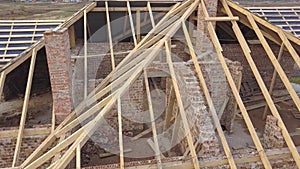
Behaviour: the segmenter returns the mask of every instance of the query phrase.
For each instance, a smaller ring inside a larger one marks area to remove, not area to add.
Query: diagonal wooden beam
[[[31,91],[33,75],[35,67],[36,57],[36,51],[34,48],[33,50],[30,65],[27,82],[26,89],[25,93],[23,106],[22,111],[20,122],[18,135],[15,150],[13,160],[12,167],[15,167],[17,164],[19,156],[22,140],[24,132],[24,128],[26,120],[27,113],[29,101]]]
[[[151,123],[153,138],[154,142],[155,154],[157,161],[157,165],[158,169],[162,169],[160,153],[159,146],[158,142],[157,133],[156,127],[154,114],[153,110],[152,99],[150,91],[148,78],[146,70],[144,68],[144,78],[146,91],[148,103],[149,107],[148,105],[149,110]]]
[[[276,69],[274,69],[271,82],[269,90],[269,92],[272,96],[273,91],[277,76],[278,75]],[[279,53],[277,59],[279,63],[281,59],[284,51],[284,44],[282,44],[280,48]],[[264,109],[263,115],[262,119],[266,119],[267,114],[268,110],[268,105],[266,105]]]
[[[147,8],[149,13],[152,26],[153,27],[155,27],[155,22],[152,11],[151,4],[148,0],[147,4]]]
[[[0,101],[1,99],[4,87],[6,77],[6,73],[4,70],[2,73],[1,71],[0,80]]]
[[[282,120],[280,115],[276,108],[268,91],[266,87],[263,82],[262,78],[261,77],[257,75],[257,79],[263,94],[266,99],[267,102],[273,116],[277,118],[278,120],[277,125],[281,128],[282,132],[282,134],[290,150],[298,168],[300,168],[300,156],[296,149],[296,148],[283,121]],[[284,72],[282,68],[278,62],[275,56],[263,35],[260,31],[252,15],[247,15],[249,20],[262,44],[268,55],[275,68],[292,97],[296,104],[300,109],[300,101],[295,91],[292,87]],[[253,67],[253,69],[255,69],[255,63]],[[254,72],[254,75],[259,72],[257,71],[258,72]]]
[[[168,41],[165,41],[165,44],[167,61],[169,68],[171,76],[174,89],[178,106],[179,108],[180,116],[181,116],[188,143],[188,145],[190,149],[192,157],[193,164],[196,169],[200,168],[198,159],[194,145],[193,140],[186,115],[181,97],[181,95],[179,91],[178,83],[176,77],[175,72],[172,61],[171,56],[171,50]]]
[[[88,52],[87,49],[87,44],[88,46],[87,41],[87,12],[88,11],[84,10],[84,16],[83,14],[84,18],[83,20],[84,24],[83,22],[84,30],[84,97],[82,98],[86,99],[88,94],[88,76],[87,78],[88,70],[88,65],[87,61],[88,63],[87,52]]]
[[[118,117],[118,124],[119,128],[118,126],[119,140],[119,146],[120,154],[119,152],[120,156],[120,169],[124,169],[124,155],[123,140],[122,124],[122,118],[121,111],[122,113],[121,106],[121,100],[119,97],[117,101]]]
[[[220,121],[216,112],[211,96],[209,91],[203,74],[197,59],[197,57],[192,44],[191,38],[190,38],[188,30],[184,22],[182,22],[182,26],[189,50],[191,55],[198,78],[201,84],[202,89],[206,98],[207,103],[209,107],[210,113],[212,114],[212,118],[213,120],[222,144],[227,158],[230,166],[232,169],[236,169],[237,168],[232,156],[230,149],[220,123]],[[205,9],[202,10],[206,10],[206,9],[205,4],[202,3],[203,8],[205,8]]]
[[[244,118],[247,127],[256,147],[265,168],[272,168],[268,159],[255,130],[249,116],[241,98],[239,94],[239,92],[236,86],[232,76],[227,65],[224,57],[222,53],[222,49],[219,41],[213,26],[211,22],[208,22],[208,31],[211,39],[215,48],[222,67],[224,71],[233,94],[238,104]],[[204,10],[203,11],[205,16],[209,17],[208,12]],[[202,0],[202,4],[203,3],[205,2]]]
[[[112,36],[111,30],[110,19],[108,8],[108,3],[109,2],[105,1],[106,14],[107,26],[109,40],[110,50],[111,60],[112,68],[115,68],[115,64],[114,53],[113,49]]]
[[[135,30],[133,20],[131,11],[130,7],[130,3],[129,0],[127,0],[127,6],[129,17],[129,19],[131,27],[132,34],[134,42],[134,45],[137,46],[137,40],[135,34]]]

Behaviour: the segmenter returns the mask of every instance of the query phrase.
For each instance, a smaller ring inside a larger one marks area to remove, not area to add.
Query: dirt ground
[[[226,133],[226,137],[230,147],[233,149],[237,149],[249,147],[254,147],[254,144],[244,121],[242,118],[237,117],[234,124],[233,133],[230,134]],[[289,106],[285,104],[281,103],[277,103],[277,108],[286,127],[290,135],[296,146],[300,146],[300,131],[296,129],[300,127],[300,119],[297,119],[293,116],[292,111],[297,111],[295,106]],[[265,124],[265,120],[262,120],[262,116],[264,109],[264,107],[258,109],[252,110],[248,112],[251,120],[259,138],[262,139],[263,131],[264,133]],[[286,102],[291,104],[294,102],[291,100],[290,100]]]
[[[48,2],[40,3],[18,2],[5,1],[1,1],[0,4],[0,20],[14,20],[18,19],[25,20],[38,19],[43,20],[41,19],[47,20],[66,19],[83,7],[84,7],[85,3],[54,3]]]

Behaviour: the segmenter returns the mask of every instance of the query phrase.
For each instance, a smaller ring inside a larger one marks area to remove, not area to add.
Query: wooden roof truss
[[[127,10],[135,46],[123,60],[117,66],[115,63],[110,24],[107,25],[112,66],[112,72],[89,94],[85,88],[85,99],[75,109],[59,126],[55,127],[53,122],[53,129],[51,133],[42,143],[20,166],[16,166],[22,140],[32,79],[37,48],[33,48],[31,54],[31,61],[25,98],[15,152],[13,167],[28,169],[37,168],[48,162],[52,164],[47,168],[65,168],[74,157],[76,161],[76,168],[81,168],[81,149],[95,130],[99,121],[115,106],[117,106],[120,156],[120,168],[125,168],[122,132],[122,122],[121,97],[127,88],[142,74],[145,78],[146,91],[150,110],[150,117],[154,119],[147,72],[145,68],[154,60],[161,50],[165,51],[174,90],[174,96],[179,107],[179,114],[182,120],[190,153],[190,160],[175,163],[162,162],[162,156],[159,149],[156,128],[160,124],[156,124],[152,119],[151,127],[154,141],[153,146],[157,163],[156,168],[197,168],[210,166],[227,165],[235,169],[238,163],[261,161],[265,168],[272,168],[269,160],[284,157],[293,158],[298,168],[300,168],[300,156],[283,122],[271,96],[276,76],[280,77],[298,109],[300,111],[300,100],[289,81],[279,62],[283,50],[287,49],[300,68],[300,59],[295,48],[300,46],[300,40],[291,34],[284,31],[247,10],[228,0],[221,0],[222,10],[227,16],[223,17],[209,17],[204,0],[187,0],[183,2],[175,3],[162,19],[158,23],[154,22],[151,5],[152,1],[147,3],[147,7],[153,28],[145,37],[140,40],[136,39],[137,31],[134,26],[131,14],[131,2],[127,1],[126,11]],[[199,5],[203,10],[203,15],[207,23],[208,32],[231,89],[254,143],[259,156],[252,158],[233,158],[233,157],[223,132],[206,83],[194,50],[186,22]],[[183,30],[184,36],[198,77],[216,128],[227,159],[201,163],[198,158],[194,142],[192,138],[182,101],[173,65],[171,51],[171,38],[179,29]],[[269,108],[272,115],[278,119],[278,125],[281,129],[285,141],[288,146],[288,149],[273,156],[265,152],[255,130],[235,83],[223,56],[223,50],[212,23],[216,21],[231,22],[233,31],[253,72],[265,99],[267,103],[263,117],[264,119]],[[238,22],[242,23],[254,30],[275,69],[272,81],[271,88],[267,88],[253,60],[250,49],[240,29]],[[93,3],[80,10],[73,18],[84,17],[84,47],[85,63],[84,73],[87,77],[87,34],[86,25],[88,12],[97,6]],[[266,39],[267,38],[281,45],[281,51],[277,59]],[[11,68],[9,67],[0,73],[0,86],[3,86],[6,74]],[[105,2],[106,23],[110,23],[110,15],[109,4]],[[64,23],[65,28],[72,25],[72,20]],[[89,122],[81,126],[80,122],[88,119]],[[112,86],[118,86],[117,90],[111,91]],[[87,82],[83,85],[87,88]],[[90,119],[91,115],[95,118]]]

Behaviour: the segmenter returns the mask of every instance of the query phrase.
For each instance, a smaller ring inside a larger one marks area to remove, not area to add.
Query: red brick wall
[[[0,168],[9,167],[11,167],[13,159],[16,142],[17,138],[16,137],[13,137],[9,138],[1,138],[0,141]],[[37,135],[35,136],[25,136],[22,140],[22,142],[20,152],[19,163],[16,164],[18,165],[26,159],[42,142],[47,136],[45,135]],[[0,131],[17,130],[18,130],[18,127],[7,127],[3,128],[0,128]],[[45,127],[49,127],[49,125],[35,125],[34,128]]]
[[[269,87],[272,76],[274,69],[274,68],[269,58],[261,45],[249,45],[251,50],[251,55],[259,71],[267,86],[268,87]],[[243,67],[243,82],[247,79],[254,79],[254,76],[248,63],[239,45],[240,44],[223,44],[222,46],[224,51],[223,52],[224,56],[229,59],[233,61],[240,61]],[[282,59],[281,59],[280,63],[288,77],[292,77],[291,76],[293,72],[293,68],[294,62],[292,58],[288,53],[289,52],[284,52]],[[284,86],[279,77],[277,77],[276,82],[275,89],[282,89]],[[275,45],[271,45],[272,50],[273,50],[276,57],[277,57],[280,48],[279,46],[274,44]]]
[[[49,31],[44,34],[46,46],[47,59],[49,71],[53,98],[53,110],[56,115],[56,122],[58,123],[62,121],[71,111],[73,107],[72,100],[72,95],[71,88],[72,90],[71,75],[72,71],[71,70],[70,47],[69,41],[69,37],[67,29],[56,31]]]

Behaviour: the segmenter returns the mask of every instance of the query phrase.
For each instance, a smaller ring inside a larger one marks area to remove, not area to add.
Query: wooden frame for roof
[[[120,98],[127,88],[143,73],[145,78],[149,107],[151,107],[151,97],[148,84],[146,68],[155,58],[161,50],[166,51],[167,62],[171,76],[174,92],[179,108],[179,114],[182,120],[188,144],[189,151],[191,152],[190,159],[186,158],[173,162],[162,162],[156,136],[156,127],[159,125],[168,127],[170,118],[161,124],[156,124],[152,120],[152,129],[157,162],[156,168],[196,168],[212,166],[228,165],[232,168],[236,168],[237,164],[249,162],[262,162],[265,168],[272,168],[269,160],[281,158],[293,158],[298,168],[300,168],[300,160],[298,151],[289,135],[271,96],[272,90],[267,88],[252,58],[250,49],[237,23],[237,20],[248,26],[254,30],[263,46],[275,69],[273,80],[277,73],[282,80],[298,109],[300,111],[300,105],[299,98],[293,89],[285,74],[265,38],[271,39],[288,50],[300,68],[299,57],[294,47],[299,47],[300,43],[299,39],[264,20],[228,0],[220,0],[223,8],[223,12],[229,16],[225,17],[209,17],[204,0],[187,0],[183,2],[174,4],[167,14],[156,24],[153,19],[150,20],[153,28],[140,42],[136,42],[134,48],[118,65],[112,64],[112,72],[90,94],[86,93],[85,99],[75,109],[42,143],[18,168],[23,168],[27,169],[38,168],[46,162],[51,161],[51,165],[47,168],[65,168],[76,155],[76,168],[81,168],[81,163],[80,159],[81,147],[89,140],[88,135],[94,132],[98,122],[117,104],[118,114],[118,124],[120,156],[120,168],[125,168],[122,132],[121,102]],[[202,8],[203,15],[206,19],[209,35],[214,46],[220,62],[244,120],[258,152],[258,156],[250,158],[235,158],[233,157],[223,132],[215,109],[194,50],[190,36],[185,22],[188,20],[190,15],[196,10],[198,6]],[[181,96],[173,66],[170,44],[171,38],[179,29],[183,30],[185,39],[199,80],[209,108],[215,126],[219,136],[226,156],[226,160],[218,160],[211,162],[203,162],[199,161],[182,102]],[[235,85],[234,81],[225,60],[222,47],[219,41],[212,23],[216,21],[231,22],[233,31],[239,42],[246,58],[271,111],[272,115],[278,119],[278,125],[282,130],[283,136],[288,147],[285,151],[273,153],[265,152],[258,137],[244,104],[239,93],[239,87]],[[62,24],[61,28],[70,26],[74,21],[84,16],[84,33],[86,30],[86,14],[93,9],[96,5],[92,3],[73,16],[72,19]],[[28,87],[25,98],[29,97],[35,55],[36,51],[44,45],[43,41],[39,41],[33,49],[29,52],[32,56],[31,68],[29,72]],[[22,139],[28,99],[25,99],[17,142],[20,144]],[[18,65],[12,64],[1,72],[0,81],[0,90],[7,74]],[[111,28],[109,23],[107,27],[109,34],[110,54],[112,63],[114,63],[114,52],[112,46]],[[133,38],[136,34],[133,22],[130,15],[131,11],[130,2],[126,0]],[[109,14],[110,10],[107,1],[105,3],[106,20],[110,21]],[[153,18],[151,5],[152,1],[148,1],[147,6],[150,17]],[[15,166],[19,151],[19,146],[16,146],[13,168]],[[96,117],[80,127],[80,122],[88,119],[92,116]],[[116,90],[112,91],[111,86],[119,86]],[[151,168],[151,166],[142,166],[140,167]],[[87,42],[86,39],[84,43],[86,49]],[[154,113],[150,111],[151,119]],[[85,52],[85,60],[88,54]],[[19,61],[14,63],[22,64]],[[263,30],[258,29],[263,26]],[[59,153],[61,158],[57,158]]]
[[[261,17],[289,32],[293,33],[296,36],[300,38],[300,8],[298,7],[249,7],[246,9],[248,9],[252,12],[257,14]]]
[[[7,63],[11,60],[16,57],[30,46],[36,42],[41,38],[43,37],[43,33],[40,33],[51,29],[53,29],[59,25],[64,21],[60,20],[29,20],[31,21],[25,20],[0,20],[0,34],[1,32],[0,38],[4,40],[0,40],[0,45],[5,45],[5,47],[0,47],[0,64],[3,65]],[[13,52],[16,54],[9,54],[9,52]]]

